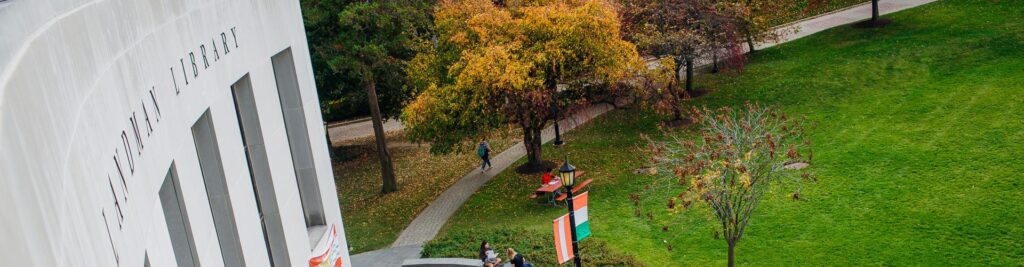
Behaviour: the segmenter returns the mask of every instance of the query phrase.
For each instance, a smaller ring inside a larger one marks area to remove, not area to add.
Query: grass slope
[[[810,134],[815,142],[815,160],[810,169],[821,181],[806,185],[801,202],[784,198],[784,187],[761,203],[736,252],[739,265],[926,265],[1024,265],[1024,37],[1024,5],[1011,1],[943,1],[889,16],[895,23],[880,29],[838,28],[758,53],[741,75],[725,74],[699,76],[699,84],[715,92],[693,104],[712,106],[736,106],[748,101],[777,105],[791,114],[805,115],[820,126]],[[566,157],[596,181],[591,196],[592,239],[582,242],[601,244],[605,248],[583,252],[626,254],[649,266],[725,265],[726,244],[715,237],[703,206],[678,216],[664,212],[665,192],[648,192],[650,177],[632,173],[646,162],[639,134],[660,135],[656,127],[659,118],[641,110],[617,110],[568,135],[568,147],[545,150],[550,159]],[[453,249],[453,238],[472,245],[480,242],[466,236],[483,237],[514,228],[536,241],[523,253],[548,266],[555,259],[549,239],[552,219],[565,213],[564,209],[536,205],[526,198],[540,179],[505,172],[487,184],[454,216],[438,239],[426,246],[426,255],[471,257],[475,250]],[[645,193],[639,213],[627,196],[632,193]],[[679,134],[692,134],[692,128]]]
[[[476,155],[475,145],[470,145],[455,153],[446,155],[434,155],[429,152],[429,145],[410,144],[401,132],[389,134],[388,142],[396,177],[400,191],[384,195],[379,194],[382,187],[381,174],[374,137],[369,137],[351,141],[335,149],[336,157],[348,159],[334,164],[335,179],[338,189],[338,196],[345,223],[345,229],[351,252],[354,254],[386,247],[393,243],[403,229],[434,199],[468,172],[479,168],[480,160]],[[509,148],[516,140],[515,130],[507,133],[496,135],[490,142],[495,150]]]

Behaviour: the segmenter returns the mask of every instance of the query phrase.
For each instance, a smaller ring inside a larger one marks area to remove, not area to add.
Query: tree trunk
[[[718,55],[717,50],[713,55],[713,65],[711,71],[711,73],[717,73],[720,71],[718,63],[719,59],[718,60]]]
[[[394,192],[398,190],[390,155],[387,149],[386,141],[386,137],[384,132],[382,118],[379,107],[378,100],[375,88],[375,81],[371,77],[366,84],[366,88],[372,116],[372,121],[377,147],[378,155],[381,166],[381,172],[383,184],[381,192],[383,194]]]
[[[735,264],[735,252],[734,254],[735,243],[729,243],[728,248],[728,265],[729,267],[733,267]]]
[[[879,18],[879,0],[872,0],[872,24],[877,25]]]
[[[693,81],[694,69],[693,65],[694,63],[694,59],[690,57],[687,57],[685,61],[686,65],[686,77],[685,90],[690,93],[694,92],[693,91]]]
[[[752,30],[751,31],[751,26],[745,26],[747,27],[743,27],[743,37],[746,37],[746,46],[751,49],[747,51],[746,52],[746,53],[751,54],[758,51],[758,50],[754,48],[754,34]],[[750,5],[750,1],[749,0],[746,4]]]
[[[542,146],[541,131],[541,127],[531,127],[523,129],[524,133],[524,146],[526,147],[528,160],[528,164],[531,170],[539,170],[542,163],[542,154],[541,150]]]
[[[680,88],[681,72],[683,64],[678,64],[681,62],[677,62],[675,70],[675,82],[670,85],[669,89],[674,101],[673,106],[673,120],[677,121],[682,119],[682,112],[680,107],[682,100],[682,93],[678,91]]]
[[[523,133],[523,145],[527,153],[527,157],[528,161],[525,165],[520,167],[519,171],[525,173],[530,173],[540,171],[542,166],[542,158],[541,147],[542,143],[541,134],[542,126],[533,126],[523,123],[525,124],[521,124]]]
[[[753,38],[748,34],[747,39],[746,37],[746,42],[749,48],[749,49],[748,53],[752,53],[756,52],[753,40]]]
[[[743,28],[744,34],[746,38],[746,42],[749,48],[748,53],[748,54],[752,54],[757,51],[756,50],[754,44],[753,37],[752,28],[750,23],[747,23]],[[753,4],[751,0],[747,0],[745,5],[749,7]]]

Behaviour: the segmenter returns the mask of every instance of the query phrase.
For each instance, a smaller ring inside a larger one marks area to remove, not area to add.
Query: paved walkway
[[[372,126],[372,121],[368,119],[361,119],[356,121],[337,124],[328,126],[328,132],[332,145],[339,145],[351,140],[356,139],[373,136],[374,134]],[[387,132],[399,131],[404,129],[404,125],[398,120],[385,120],[384,125],[384,131]]]
[[[423,244],[433,239],[451,216],[485,183],[526,155],[524,144],[520,142],[492,158],[493,168],[483,172],[476,168],[468,173],[444,192],[416,217],[389,248],[359,254],[352,256],[353,266],[401,266],[401,262],[409,258],[419,258]],[[576,113],[571,117],[559,121],[560,130],[565,133],[613,109],[613,105],[601,103]],[[546,143],[554,140],[554,129],[552,125],[542,131],[542,142]]]
[[[871,18],[872,6],[869,2],[851,8],[843,9],[805,19],[779,27],[779,31],[786,32],[791,32],[794,27],[799,31],[788,34],[778,42],[773,42],[758,44],[755,45],[756,49],[762,49],[770,47],[832,28],[849,24]],[[936,1],[938,0],[881,0],[879,4],[879,12],[883,15],[892,13],[915,7]]]
[[[475,169],[462,178],[440,196],[415,218],[412,222],[400,235],[390,248],[367,252],[352,256],[353,266],[401,266],[401,262],[408,258],[418,258],[425,242],[432,240],[447,221],[478,188],[526,154],[523,144],[519,143],[498,155],[492,161],[494,168],[485,172]],[[871,17],[871,4],[867,3],[850,8],[799,21],[779,28],[783,31],[795,26],[800,30],[794,34],[789,34],[778,42],[755,45],[758,50],[804,37],[827,29],[863,20]],[[562,130],[566,133],[577,126],[605,113],[613,108],[610,104],[600,104],[559,122]],[[880,4],[880,14],[887,14],[933,2],[937,0],[883,0]],[[542,132],[542,140],[546,143],[554,138],[553,128],[549,127]],[[706,65],[711,62],[698,62]]]

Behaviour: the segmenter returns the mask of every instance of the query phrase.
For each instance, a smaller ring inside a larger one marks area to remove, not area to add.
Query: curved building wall
[[[304,266],[313,260],[338,258],[348,267],[348,253],[298,0],[9,0],[0,2],[0,236],[0,266],[177,266],[185,259],[203,266],[237,265],[256,266],[284,265]],[[314,206],[319,206],[320,215],[310,216]]]

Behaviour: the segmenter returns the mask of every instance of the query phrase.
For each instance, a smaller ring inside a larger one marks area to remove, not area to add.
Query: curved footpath
[[[476,169],[472,170],[449,188],[416,217],[389,248],[357,254],[351,257],[353,266],[401,266],[404,260],[420,258],[423,244],[433,239],[451,216],[483,185],[527,154],[521,142],[492,158],[493,168],[483,173]],[[828,29],[860,21],[871,16],[871,4],[867,3],[802,20],[780,27],[778,31],[791,32],[794,27],[800,29],[796,33],[788,35],[778,42],[758,44],[756,49],[763,49],[810,35]],[[568,132],[580,125],[613,109],[610,104],[599,104],[591,107],[559,122],[562,132]],[[880,4],[880,14],[888,14],[930,3],[937,0],[882,0]],[[542,141],[546,143],[554,139],[553,125],[543,130]],[[699,63],[697,67],[710,64],[710,59]]]

